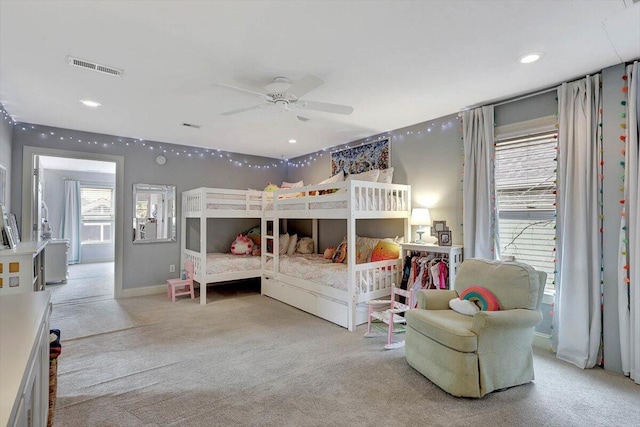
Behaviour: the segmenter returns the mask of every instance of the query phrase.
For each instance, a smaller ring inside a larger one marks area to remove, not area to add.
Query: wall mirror
[[[133,243],[143,243],[174,242],[176,238],[176,187],[171,185],[161,185],[137,183],[133,185]]]

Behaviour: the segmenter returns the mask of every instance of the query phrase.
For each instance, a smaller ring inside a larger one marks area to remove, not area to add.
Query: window
[[[81,238],[83,244],[100,243],[111,243],[112,237],[114,227],[113,188],[108,187],[88,186],[81,186],[81,209],[82,221]]]
[[[501,258],[506,259],[512,257],[516,261],[524,262],[539,270],[545,271],[547,275],[546,292],[554,292],[555,229],[556,173],[557,140],[555,130],[526,136],[517,136],[506,139],[496,139],[495,156],[495,181],[499,226]]]

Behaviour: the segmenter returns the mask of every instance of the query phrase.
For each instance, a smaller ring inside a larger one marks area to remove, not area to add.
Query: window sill
[[[542,303],[542,304],[553,305],[555,301],[555,295],[554,293],[546,292],[546,290],[543,296]]]

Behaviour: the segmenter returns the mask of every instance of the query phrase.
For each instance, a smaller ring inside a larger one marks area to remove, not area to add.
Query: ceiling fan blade
[[[295,103],[296,106],[307,109],[339,114],[346,115],[350,115],[353,111],[353,107],[344,105],[335,104],[313,101],[308,101],[304,100]]]
[[[288,94],[293,95],[297,98],[299,98],[303,96],[312,90],[324,84],[323,80],[316,76],[308,74],[298,81],[293,84],[287,91]]]
[[[257,109],[263,108],[269,105],[270,104],[265,103],[264,104],[260,104],[229,111],[221,113],[219,114],[224,115],[232,115],[240,113]]]
[[[215,86],[225,88],[249,94],[256,95],[260,97],[266,98],[266,94],[262,93],[249,89],[238,87],[220,83],[217,83],[213,85]]]

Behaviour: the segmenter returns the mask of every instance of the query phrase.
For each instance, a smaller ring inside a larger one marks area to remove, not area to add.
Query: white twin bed
[[[181,236],[183,260],[191,259],[195,266],[195,280],[201,284],[200,304],[206,304],[206,284],[253,277],[261,277],[262,294],[281,301],[354,331],[357,325],[367,322],[367,315],[363,302],[389,295],[392,283],[400,283],[402,271],[402,259],[396,259],[356,264],[356,219],[404,219],[405,240],[409,235],[409,220],[411,209],[411,186],[351,180],[342,182],[279,190],[273,193],[209,188],[201,188],[183,192],[183,232]],[[267,250],[267,248],[279,248],[280,219],[312,219],[312,239],[318,243],[317,224],[318,219],[344,219],[347,223],[347,263],[333,263],[319,254],[299,255],[280,255],[278,250]],[[206,218],[261,218],[262,242],[262,257],[206,253]],[[189,251],[185,246],[186,218],[200,218],[200,252]]]

